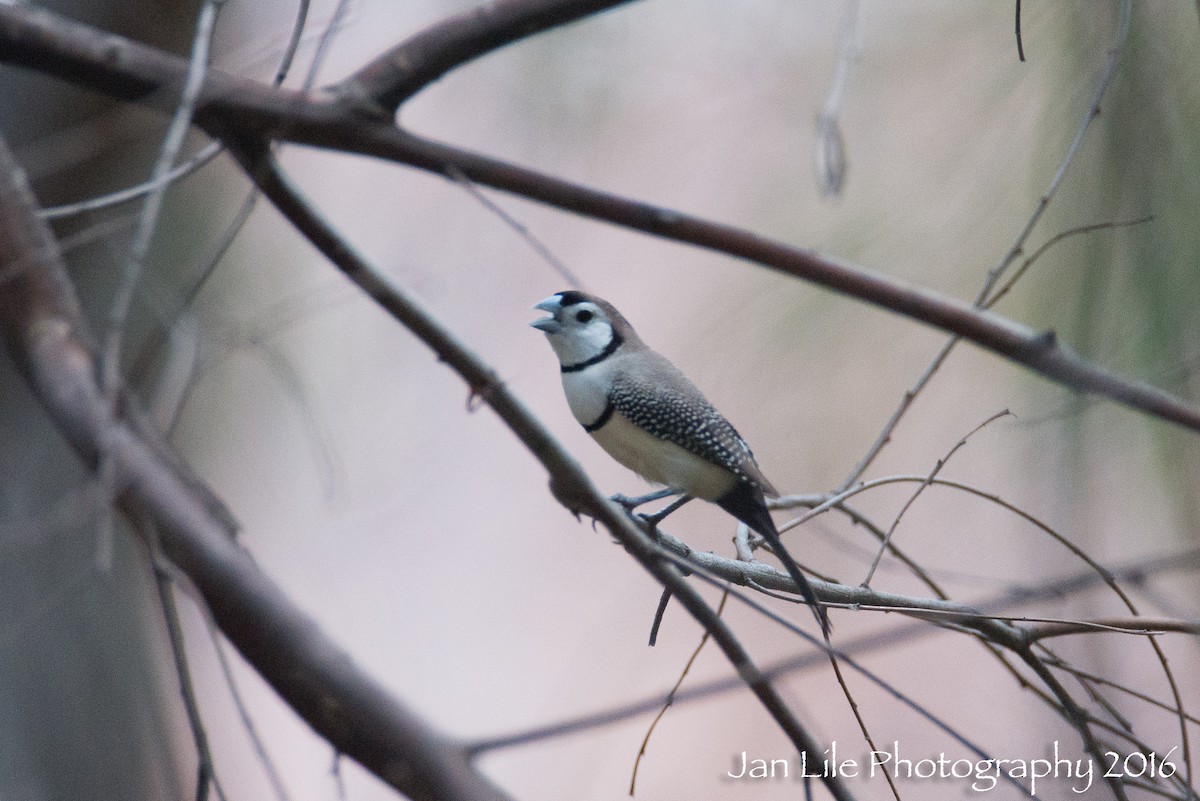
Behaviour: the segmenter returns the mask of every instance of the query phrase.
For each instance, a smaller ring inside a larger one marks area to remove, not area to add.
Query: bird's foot
[[[681,495],[680,497],[656,513],[650,514],[638,514],[637,517],[641,519],[647,526],[652,536],[657,536],[657,525],[664,519],[679,508],[690,501],[693,497],[686,495]]]
[[[641,496],[631,497],[618,493],[610,497],[610,500],[622,507],[626,512],[631,514],[638,506],[673,495],[678,494],[678,491],[668,488]]]
[[[645,514],[641,513],[633,514],[631,512],[631,516],[640,523],[653,540],[658,541],[659,535],[657,526],[662,518],[659,514]]]

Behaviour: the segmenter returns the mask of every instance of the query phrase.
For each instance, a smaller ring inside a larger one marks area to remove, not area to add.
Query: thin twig
[[[198,796],[205,796],[204,788],[212,787],[220,801],[227,801],[217,774],[207,733],[200,710],[187,655],[186,640],[175,599],[169,571],[160,566],[162,559],[156,527],[150,519],[137,520],[137,527],[145,543],[163,617],[168,634],[176,677],[197,756]]]
[[[366,674],[293,603],[234,540],[235,523],[216,497],[155,434],[133,400],[122,392],[114,409],[97,380],[95,347],[47,224],[37,216],[37,204],[18,165],[0,139],[0,263],[22,266],[0,285],[0,330],[18,368],[63,436],[93,470],[102,457],[111,462],[122,508],[137,517],[148,516],[158,526],[165,555],[191,579],[225,634],[292,708],[335,747],[342,748],[385,782],[417,801],[501,801],[508,797],[475,769],[461,746],[426,723]]]
[[[1200,635],[1200,620],[1184,620],[1168,618],[1139,616],[1132,618],[1114,618],[1067,620],[1056,620],[1029,618],[1023,619],[1040,624],[1028,628],[1028,636],[1031,641],[1073,634],[1103,631],[1127,634],[1149,635],[1173,632]]]
[[[171,186],[170,176],[195,112],[208,66],[209,51],[218,11],[223,0],[206,0],[200,9],[186,79],[174,114],[151,174],[150,184],[154,187],[146,196],[129,254],[121,269],[107,317],[107,329],[101,357],[101,385],[111,397],[119,386],[120,350],[135,292],[142,273],[167,189]]]
[[[856,698],[851,691],[841,668],[839,657],[832,647],[827,653],[835,679],[867,745],[871,753],[879,753],[880,750],[866,722]],[[895,801],[901,801],[901,797],[891,771],[883,770],[883,776]],[[829,636],[826,632],[826,643],[829,644]]]
[[[1100,113],[1102,102],[1116,73],[1117,67],[1128,37],[1133,5],[1131,0],[1121,0],[1118,19],[1113,41],[1106,55],[1099,79],[1083,118],[1047,189],[1040,198],[1033,212],[1005,255],[989,273],[977,298],[977,304],[983,304],[1008,267],[1024,252],[1025,244],[1052,201],[1080,149],[1091,126]]]
[[[277,801],[290,801],[290,795],[279,771],[250,713],[249,707],[242,695],[226,650],[225,644],[219,629],[206,608],[202,604],[207,629],[226,687],[230,694],[230,698],[237,712],[243,728],[246,732],[256,756],[262,767]]]
[[[1021,0],[1015,0],[1015,33],[1018,56],[1020,62],[1026,62],[1022,36],[1021,16]]]
[[[572,289],[583,289],[584,285],[580,278],[559,258],[526,226],[479,190],[470,179],[452,166],[447,168],[447,175],[456,182],[472,197],[519,235]]]
[[[917,487],[904,504],[896,515],[886,533],[862,583],[863,587],[869,587],[872,578],[884,554],[889,548],[893,534],[903,516],[925,489],[933,483],[937,476],[957,451],[966,445],[969,438],[992,422],[1011,414],[1009,410],[1005,409],[991,416],[978,425],[965,435],[942,457],[938,459],[924,482]]]
[[[467,382],[471,394],[489,405],[550,472],[552,492],[570,511],[583,512],[600,521],[651,574],[668,589],[709,633],[796,749],[819,761],[822,749],[794,715],[774,686],[764,677],[736,636],[673,565],[663,559],[658,547],[619,507],[601,494],[573,460],[499,378],[497,374],[436,319],[357,252],[313,208],[286,179],[268,152],[247,153],[232,147],[253,180],[286,218],[339,269],[385,310],[427,344]],[[843,801],[853,798],[838,777],[828,776],[821,779],[834,798]]]
[[[1076,667],[1060,659],[1047,659],[1048,663],[1064,671],[1084,679],[1093,684],[1105,686],[1164,711],[1168,712],[1174,716],[1179,714],[1179,710],[1164,702],[1134,688]],[[1200,725],[1200,718],[1190,714],[1184,714],[1187,722],[1194,725]]]
[[[691,669],[710,637],[709,632],[704,630],[696,647],[681,672],[677,680],[663,701],[661,707],[650,723],[642,741],[633,766],[629,788],[629,795],[634,797],[639,766],[645,754],[650,740],[658,724],[674,701],[674,696],[678,693]],[[730,593],[724,592],[714,612],[719,616],[723,613]]]
[[[272,83],[276,86],[281,86],[289,75],[303,37],[310,9],[310,0],[299,0],[296,12],[289,37]]]
[[[1116,70],[1119,56],[1125,45],[1132,8],[1131,0],[1122,0],[1118,25],[1091,102],[1077,128],[1075,137],[1065,153],[1047,189],[1039,199],[1037,205],[1005,255],[987,274],[973,304],[977,308],[990,308],[989,295],[1006,270],[1022,254],[1026,242],[1048,207],[1075,158],[1089,129],[1099,113],[1100,104],[1109,87]],[[882,450],[891,440],[896,428],[915,400],[928,384],[963,337],[956,332],[942,347],[922,374],[910,389],[905,392],[893,413],[871,446],[838,487],[839,491],[847,489],[860,479]],[[1019,34],[1020,6],[1017,2],[1018,47],[1021,47]],[[1015,278],[1003,290],[1008,291]]]
[[[534,729],[475,741],[468,747],[473,753],[514,747],[616,724],[652,712],[661,706],[664,694],[660,693],[609,709],[539,726]],[[1045,598],[1062,598],[1091,589],[1100,580],[1089,570],[1068,576],[1040,583],[1037,588],[1006,593],[971,605],[976,609],[992,612]],[[918,621],[912,621],[905,624],[889,626],[886,630],[862,635],[838,645],[843,654],[859,655],[894,648],[898,645],[936,634],[939,630]],[[1188,549],[1135,561],[1113,569],[1113,575],[1122,581],[1132,581],[1141,576],[1169,571],[1200,571],[1200,545]],[[706,699],[731,692],[744,686],[737,677],[707,681],[676,693],[675,705]],[[777,661],[763,670],[768,676],[779,677],[820,667],[826,664],[822,653],[808,652]],[[1161,702],[1155,704],[1175,714],[1177,710]],[[1052,662],[1057,667],[1066,669],[1060,662]]]
[[[1035,262],[1060,242],[1071,237],[1098,231],[1140,225],[1152,221],[1154,215],[1146,215],[1136,219],[1124,221],[1111,221],[1078,226],[1058,232],[1044,243],[1028,257],[1007,281],[992,295],[983,303],[983,308],[992,308],[1006,295]]]
[[[838,39],[838,46],[834,74],[827,91],[823,107],[817,119],[817,144],[814,157],[818,187],[823,197],[829,198],[840,195],[847,169],[847,162],[844,139],[841,132],[839,121],[851,72],[857,57],[858,45],[857,41],[860,0],[844,0],[844,6]]]
[[[81,201],[43,209],[42,216],[48,220],[54,220],[102,210],[143,198],[159,190],[165,184],[172,185],[201,169],[223,152],[223,146],[218,142],[211,142],[184,161],[174,166],[159,180],[152,178],[148,181]]]

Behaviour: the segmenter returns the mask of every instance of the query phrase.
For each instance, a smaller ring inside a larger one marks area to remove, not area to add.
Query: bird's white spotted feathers
[[[766,494],[775,495],[775,490],[761,473],[747,444],[734,428],[675,366],[659,354],[647,350],[635,356],[614,359],[609,400],[617,413],[654,437],[670,442],[731,474],[734,480],[751,483]],[[690,494],[710,500],[719,496],[688,490]],[[729,490],[732,480],[723,488]]]

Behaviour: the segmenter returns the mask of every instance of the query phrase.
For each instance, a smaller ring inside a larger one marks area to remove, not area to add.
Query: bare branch
[[[180,693],[197,754],[197,798],[207,798],[207,788],[211,787],[219,801],[228,801],[218,776],[189,665],[186,639],[175,598],[169,565],[160,556],[158,534],[153,523],[147,519],[133,521],[147,548],[150,566],[153,573],[163,618],[167,631]]]
[[[643,758],[645,757],[649,742],[657,726],[673,702],[676,695],[680,690],[692,667],[710,638],[709,632],[705,631],[684,666],[677,680],[663,701],[661,707],[648,726],[638,752],[635,758],[630,780],[629,793],[631,797],[635,795],[638,771]],[[720,601],[715,611],[717,615],[722,615],[730,594],[726,592],[722,596]]]
[[[506,799],[506,795],[475,770],[463,748],[432,728],[370,678],[285,595],[234,540],[232,523],[217,500],[146,427],[138,410],[125,396],[114,411],[96,383],[94,346],[85,331],[79,309],[47,225],[37,217],[36,203],[20,169],[0,140],[0,263],[9,267],[0,286],[0,322],[10,353],[60,431],[94,468],[101,454],[113,464],[113,480],[121,505],[135,515],[144,514],[159,526],[164,553],[193,581],[225,634],[294,710],[331,743],[398,790],[419,801]]]
[[[1113,618],[1053,621],[1046,621],[1029,628],[1029,639],[1036,640],[1072,634],[1104,632],[1127,634],[1150,634],[1174,632],[1196,635],[1200,636],[1200,620],[1183,620],[1170,618],[1148,617],[1139,616],[1130,618]]]
[[[503,382],[497,373],[429,312],[352,248],[293,188],[268,153],[231,147],[252,179],[279,211],[349,279],[433,350],[466,381],[472,394],[494,411],[549,472],[551,493],[571,512],[587,514],[605,526],[649,573],[675,596],[712,637],[743,680],[798,750],[819,761],[823,750],[801,724],[767,677],[759,670],[740,641],[673,563],[663,559],[658,545],[613,502],[600,493],[580,466]],[[822,781],[837,801],[848,801],[853,797],[837,776],[822,776]]]
[[[1082,358],[1058,341],[1053,331],[1040,332],[953,298],[731,226],[589,188],[456,147],[428,140],[386,123],[362,118],[344,104],[267,86],[210,70],[196,109],[196,121],[217,137],[269,137],[379,157],[447,176],[453,169],[473,182],[521,195],[539,202],[679,242],[688,243],[764,265],[955,334],[1072,389],[1101,395],[1152,415],[1200,432],[1200,408],[1141,380],[1115,374]],[[0,57],[117,97],[162,105],[163,99],[152,93],[163,86],[182,82],[187,63],[175,56],[73,23],[38,9],[0,4]]]
[[[992,308],[1007,294],[1036,261],[1062,241],[1071,237],[1107,229],[1136,226],[1153,220],[1153,215],[1145,215],[1136,219],[1123,221],[1111,221],[1078,226],[1058,232],[1037,248],[1021,265],[1011,277],[982,304],[984,308]]]
[[[826,199],[840,196],[848,165],[840,121],[851,71],[858,56],[858,49],[860,0],[846,0],[842,15],[834,74],[827,89],[824,104],[816,122],[817,144],[814,153],[815,172],[819,191]]]
[[[1131,0],[1120,0],[1117,25],[1113,41],[1106,55],[1100,78],[1094,90],[1088,107],[1072,141],[1058,167],[1045,193],[1041,196],[1035,209],[1003,258],[989,273],[977,298],[977,304],[983,304],[992,289],[1007,269],[1022,254],[1026,242],[1049,206],[1081,147],[1089,129],[1100,113],[1102,101],[1115,75],[1119,58],[1127,40],[1133,4]]]
[[[544,725],[525,731],[481,740],[471,745],[473,753],[501,749],[615,724],[652,712],[663,704],[664,692],[612,708]],[[1084,572],[1041,583],[1035,589],[1012,591],[971,605],[975,608],[992,612],[1044,598],[1060,598],[1086,591],[1102,582],[1093,571]],[[914,620],[862,635],[839,644],[840,656],[859,656],[934,635],[939,629]],[[1200,569],[1200,546],[1186,550],[1137,561],[1113,569],[1113,575],[1123,582],[1136,582],[1142,577],[1167,571]],[[727,693],[744,685],[735,677],[710,680],[676,692],[673,703],[678,705]],[[821,667],[826,663],[823,653],[808,652],[780,660],[763,669],[766,674],[777,677]],[[1174,714],[1179,711],[1165,703],[1122,688],[1136,697]],[[1082,672],[1051,658],[1048,664],[1073,673]],[[1098,677],[1087,675],[1092,682],[1101,681]],[[1143,620],[1137,617],[1128,622]]]
[[[655,541],[607,500],[487,363],[364,258],[293,189],[270,154],[275,142],[298,142],[395,161],[460,182],[507,191],[571,212],[761,264],[960,336],[1066,386],[1104,396],[1200,432],[1200,409],[1146,383],[1110,373],[1058,344],[1053,332],[1038,332],[981,308],[1040,217],[1099,107],[1094,103],[1045,196],[1006,260],[994,271],[974,305],[726,225],[599,191],[413,134],[392,124],[390,114],[419,89],[462,63],[528,35],[619,4],[617,0],[500,0],[440,23],[392,49],[322,96],[279,89],[210,71],[190,104],[195,122],[228,147],[269,199],[339,269],[464,378],[474,399],[491,407],[548,470],[552,492],[568,509],[595,517],[697,619],[797,748],[819,761],[821,750],[732,631],[683,576],[694,567],[705,582],[713,575],[759,589],[795,589],[787,576],[766,566],[700,554],[662,531]],[[9,155],[0,151],[0,322],[12,351],[51,416],[85,459],[109,468],[103,484],[129,516],[147,516],[162,532],[164,553],[195,581],[219,625],[277,689],[338,751],[347,753],[415,799],[504,797],[473,769],[477,749],[448,740],[378,689],[298,613],[231,539],[232,521],[219,502],[162,443],[110,370],[97,386],[95,345],[88,337],[54,243]],[[1088,752],[1099,759],[1102,737],[1120,736],[1125,720],[1094,683],[1077,673],[1065,687],[1045,638],[1089,631],[1147,632],[1165,630],[1196,634],[1199,623],[1178,619],[1022,620],[1016,624],[945,599],[914,598],[814,581],[822,600],[896,611],[976,635],[1028,687],[1077,730]],[[0,4],[0,58],[118,97],[169,110],[189,74],[184,60],[23,6]],[[1137,614],[1111,573],[1040,522],[1017,510],[1087,562]],[[1130,0],[1123,0],[1119,29],[1096,98],[1108,86],[1128,27]],[[1165,658],[1150,635],[1171,686],[1182,731],[1184,760],[1189,763],[1186,712]],[[837,800],[851,798],[841,783],[828,776],[825,784]],[[794,630],[795,626],[737,592],[738,598]],[[857,486],[820,504],[832,507],[865,487]],[[1112,782],[1113,795],[1124,798],[1125,785]],[[329,687],[335,687],[336,709],[328,709]],[[920,485],[942,484],[933,471]],[[954,345],[950,342],[922,382]]]
[[[883,556],[887,551],[891,543],[892,537],[902,518],[923,491],[936,479],[938,475],[957,451],[965,446],[968,439],[980,430],[1001,417],[1012,415],[1009,410],[1005,409],[1000,412],[994,414],[966,434],[942,457],[938,459],[927,477],[908,498],[894,518],[892,523],[886,532],[867,573],[862,583],[864,587],[869,586],[876,570]]]
[[[377,57],[333,88],[335,93],[366,109],[373,115],[390,118],[407,99],[451,70],[473,59],[541,31],[555,28],[607,9],[630,2],[630,0],[497,0],[444,19]]]
[[[1026,242],[1048,207],[1081,146],[1083,139],[1097,115],[1100,103],[1112,80],[1119,55],[1127,38],[1129,15],[1131,11],[1130,0],[1122,0],[1121,17],[1100,78],[1089,106],[1077,129],[1075,137],[1063,157],[1047,189],[1011,246],[999,263],[988,272],[974,303],[976,307],[991,308],[1020,278],[1029,266],[1049,247],[1062,236],[1055,237],[1029,258],[998,292],[990,294],[1006,270],[1022,253]],[[867,451],[840,486],[842,491],[859,479],[891,439],[892,434],[916,398],[925,388],[961,340],[955,335],[945,343],[911,388],[905,392],[893,413]],[[1017,43],[1020,60],[1024,61],[1020,27],[1020,0],[1016,2]]]

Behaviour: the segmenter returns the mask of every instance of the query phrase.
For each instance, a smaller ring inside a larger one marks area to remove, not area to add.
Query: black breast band
[[[584,430],[589,433],[593,433],[603,427],[610,419],[615,409],[614,403],[610,399],[600,415],[591,424],[583,424]]]

